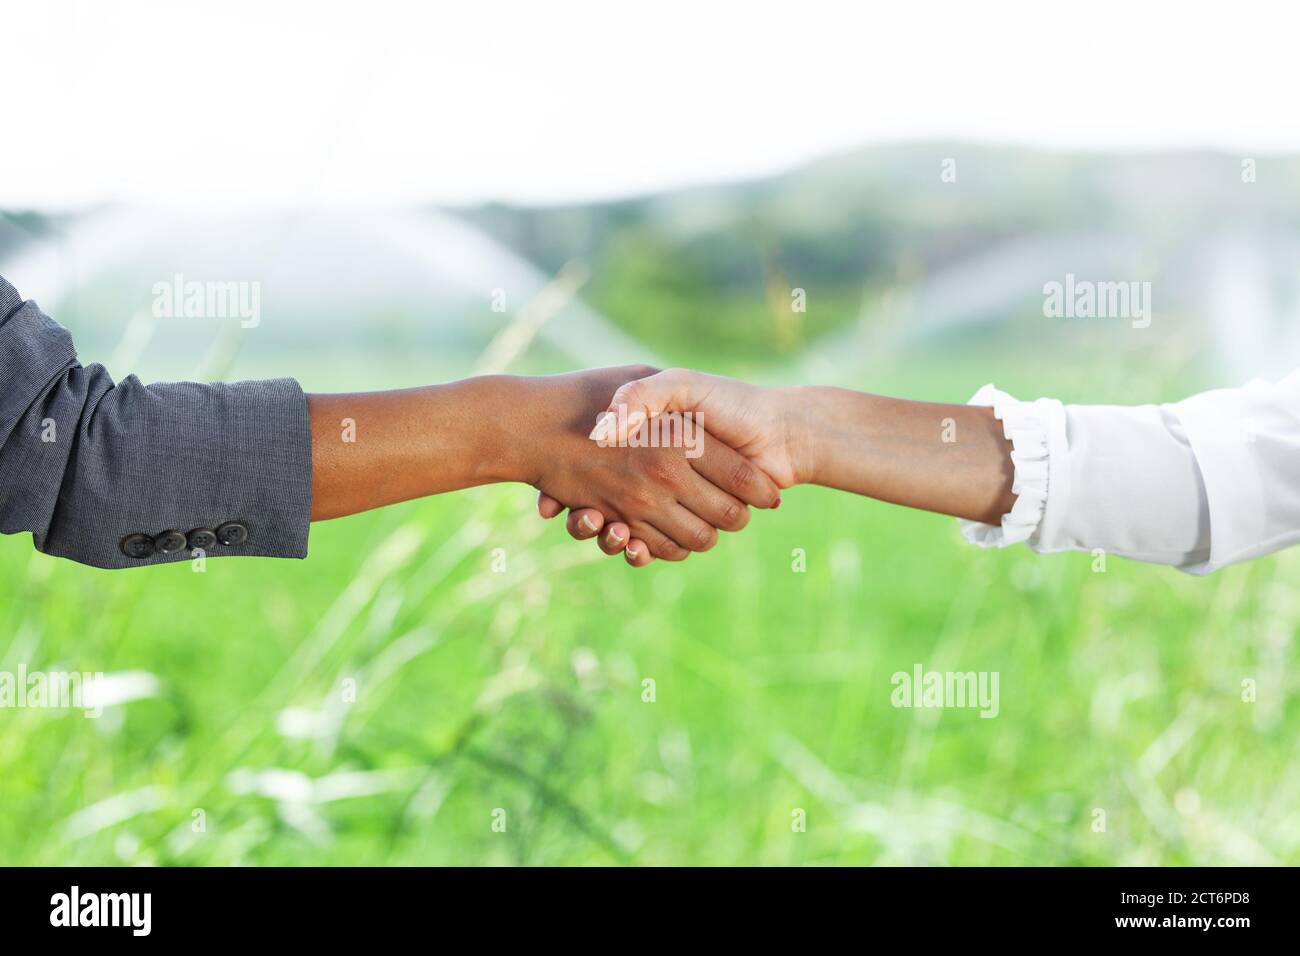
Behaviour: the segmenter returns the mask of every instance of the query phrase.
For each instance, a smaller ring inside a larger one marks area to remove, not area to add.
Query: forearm
[[[739,453],[711,442],[696,461],[678,447],[598,447],[586,437],[619,384],[652,371],[640,365],[539,377],[492,376],[426,388],[364,394],[307,396],[313,471],[313,520],[337,517],[406,500],[493,482],[521,482],[534,486],[563,508],[598,511],[603,521],[620,521],[658,557],[679,561],[695,550],[707,550],[717,541],[717,529],[738,530],[747,519],[746,500],[774,500],[778,490],[764,477],[754,476]]]
[[[990,408],[911,401],[835,388],[814,386],[791,389],[783,398],[788,407],[797,410],[792,420],[792,440],[798,444],[802,480],[912,507],[996,525],[1014,504],[1012,446]]]
[[[527,405],[524,394],[526,379],[510,376],[487,376],[441,385],[379,392],[344,394],[313,394],[307,396],[312,438],[312,521],[334,518],[406,500],[494,482],[531,480],[521,454],[525,444],[512,428],[518,428]]]

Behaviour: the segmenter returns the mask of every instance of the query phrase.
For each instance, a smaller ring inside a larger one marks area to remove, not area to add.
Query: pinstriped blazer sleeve
[[[166,529],[188,533],[236,522],[248,530],[242,544],[212,543],[205,556],[247,555],[305,558],[311,509],[311,442],[306,400],[298,384],[290,379],[222,384],[172,383],[145,385],[132,375],[115,384],[102,365],[81,366],[69,334],[0,276],[0,533],[31,532],[37,550],[100,568],[132,567],[192,559],[191,548],[136,559],[123,552],[122,543],[130,535],[158,536]]]

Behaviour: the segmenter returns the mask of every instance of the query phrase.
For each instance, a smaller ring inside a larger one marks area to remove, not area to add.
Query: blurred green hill
[[[574,258],[589,263],[594,279],[587,298],[613,321],[664,352],[681,340],[716,357],[790,355],[825,333],[852,323],[871,299],[902,288],[1018,238],[1066,234],[1137,239],[1161,256],[1165,250],[1186,248],[1224,231],[1295,230],[1300,223],[1300,157],[1239,157],[1213,152],[1091,154],[950,143],[868,147],[828,158],[763,181],[702,187],[632,199],[536,208],[495,204],[457,210],[459,214],[549,271]],[[790,288],[804,288],[819,306],[800,315],[787,308]],[[1043,277],[1025,286],[1034,295]]]

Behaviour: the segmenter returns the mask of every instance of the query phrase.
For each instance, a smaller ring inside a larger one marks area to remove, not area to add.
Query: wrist
[[[791,456],[800,483],[839,487],[845,458],[859,453],[871,443],[875,413],[872,409],[878,398],[870,394],[833,386],[800,386],[790,404],[798,417],[792,426],[792,445]]]
[[[779,427],[784,434],[784,442],[794,484],[817,484],[817,464],[820,430],[825,418],[826,389],[820,386],[789,386],[777,388],[777,406],[780,411]]]
[[[536,420],[540,396],[536,378],[526,376],[490,375],[469,380],[473,392],[470,412],[476,419],[477,448],[476,476],[480,484],[513,482],[536,484],[540,472]]]

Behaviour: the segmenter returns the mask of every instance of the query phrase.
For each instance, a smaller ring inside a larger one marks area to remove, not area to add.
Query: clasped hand
[[[558,387],[574,387],[582,393],[575,405],[583,410],[569,426],[582,432],[583,449],[566,442],[575,455],[555,455],[550,468],[532,483],[539,489],[538,510],[543,518],[553,518],[568,507],[567,531],[577,540],[594,538],[606,554],[624,553],[629,564],[641,568],[656,558],[679,562],[695,551],[707,551],[717,543],[719,530],[738,531],[749,522],[749,507],[774,508],[780,505],[780,490],[799,482],[798,459],[781,403],[772,390],[680,369],[657,372],[652,368],[636,366],[583,372],[552,379]],[[656,435],[693,435],[696,427],[704,429],[688,445],[654,440]],[[667,414],[693,416],[674,428],[652,429]]]

